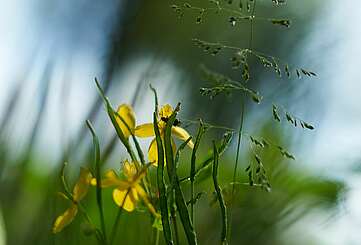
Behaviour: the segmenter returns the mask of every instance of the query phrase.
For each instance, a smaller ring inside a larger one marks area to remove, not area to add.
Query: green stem
[[[214,186],[217,196],[218,201],[220,206],[222,222],[221,240],[221,244],[227,244],[227,224],[228,226],[227,217],[227,213],[225,204],[221,189],[218,182],[218,174],[219,156],[217,147],[215,141],[213,141],[214,153],[214,161],[212,173]]]
[[[160,233],[158,229],[157,228],[156,234],[155,245],[159,245],[159,239],[160,241],[159,236],[160,238]]]
[[[191,213],[192,223],[195,228],[195,224],[194,205],[194,186],[196,171],[196,153],[200,143],[202,135],[203,135],[204,131],[204,126],[201,120],[200,119],[200,123],[196,139],[194,147],[192,152],[191,161],[190,178],[191,186],[190,184],[191,200]]]
[[[116,236],[118,226],[122,212],[122,209],[125,203],[125,201],[130,191],[130,189],[128,189],[126,194],[120,207],[119,208],[115,221],[113,225],[110,237],[110,240],[109,245],[112,245]]]
[[[180,244],[179,237],[177,221],[176,216],[176,210],[175,203],[174,198],[175,200],[175,193],[173,189],[172,191],[173,193],[171,195],[171,202],[170,206],[171,210],[170,209],[171,215],[171,217],[173,225],[174,232],[175,238],[175,244],[178,245]]]
[[[119,207],[115,221],[113,225],[110,237],[110,240],[109,245],[112,245],[116,236],[118,226],[122,212],[122,208],[120,207]]]
[[[99,211],[99,213],[101,225],[102,234],[104,239],[104,244],[107,244],[107,240],[105,224],[103,207],[102,198],[101,178],[100,159],[100,150],[99,141],[94,129],[90,121],[88,120],[87,119],[86,123],[91,133],[93,138],[94,150],[95,154],[94,155],[95,162],[96,182],[97,182],[96,187],[96,198]]]
[[[101,232],[94,224],[91,220],[89,216],[85,210],[85,209],[81,203],[78,203],[77,205],[79,210],[86,220],[95,231],[95,233],[94,233],[98,242],[100,245],[103,244],[104,239]]]
[[[243,131],[244,117],[245,104],[243,95],[242,93],[241,102],[241,120],[239,128],[237,143],[237,150],[236,155],[234,168],[233,173],[233,177],[232,182],[234,183],[236,182],[238,166],[239,162],[239,156],[241,148]],[[229,222],[229,241],[231,237],[232,227],[232,215],[233,205],[235,193],[235,185],[232,185],[231,201],[229,211],[230,215]]]
[[[158,157],[157,178],[157,182],[159,194],[160,205],[161,215],[163,230],[164,238],[167,245],[173,245],[171,229],[169,222],[169,216],[166,190],[164,178],[164,167],[165,163],[164,158],[164,153],[162,139],[158,125],[156,112],[153,112],[153,121],[154,131],[156,136],[156,140]],[[170,162],[167,156],[167,168],[169,168]]]
[[[233,174],[233,181],[231,182],[235,183],[236,181],[238,164],[239,160],[239,156],[241,148],[242,138],[243,132],[244,116],[245,106],[244,97],[242,93],[241,101],[242,105],[241,112],[241,120],[238,133],[237,150],[236,157]],[[254,22],[256,7],[256,0],[254,0],[252,10],[252,15],[251,13],[252,18],[250,21],[250,33],[249,46],[249,50],[252,50],[253,46],[254,26]],[[230,213],[231,214],[229,222],[229,242],[231,238],[232,226],[232,211],[234,200],[235,189],[235,185],[233,185],[232,188],[231,200]]]

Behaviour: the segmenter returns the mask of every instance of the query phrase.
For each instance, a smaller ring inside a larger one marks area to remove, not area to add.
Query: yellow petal
[[[173,151],[173,155],[174,157],[176,152],[177,148],[176,150],[176,145],[174,140],[175,139],[171,138],[171,144]]]
[[[136,136],[145,138],[147,137],[151,137],[155,135],[154,131],[154,127],[152,123],[148,123],[140,125],[135,128],[135,134]]]
[[[80,175],[78,180],[73,189],[73,197],[74,201],[78,201],[77,202],[84,198],[88,191],[90,183],[92,179],[92,175],[89,170],[90,169],[85,168],[81,168],[80,171]]]
[[[172,126],[172,134],[176,137],[184,141],[186,141],[190,136],[188,132],[184,129],[180,127],[176,126]],[[194,145],[193,141],[191,140],[190,140],[187,145],[191,148],[193,149]]]
[[[123,104],[119,106],[117,112],[122,119],[124,120],[127,125],[125,125],[123,121],[117,116],[116,117],[117,122],[125,137],[125,138],[129,138],[129,137],[131,134],[132,133],[128,130],[134,131],[135,125],[135,114],[131,106],[126,104]],[[129,126],[129,130],[128,128]]]
[[[151,162],[153,166],[158,166],[158,157],[157,146],[156,139],[154,138],[151,143],[148,150],[148,158],[149,162]]]
[[[78,209],[76,204],[72,204],[72,206],[65,211],[62,215],[58,216],[53,225],[52,232],[55,233],[61,232],[63,228],[68,225],[72,222],[77,213]]]
[[[137,200],[139,199],[138,195],[135,189],[133,188],[131,188],[126,190],[114,189],[113,192],[113,199],[118,206],[123,208],[124,209],[129,212],[131,212],[135,209]]]
[[[148,152],[148,158],[150,162],[151,162],[153,166],[158,166],[158,152],[156,139],[153,139],[149,147]],[[172,144],[173,153],[177,152],[176,151],[176,145],[172,137],[171,140],[171,146]],[[166,157],[164,152],[164,162],[166,165]],[[163,149],[164,147],[164,140],[162,140],[163,144]]]
[[[147,170],[148,166],[145,166],[141,168],[135,177],[135,178],[132,179],[130,183],[131,183],[132,187],[133,186],[139,183],[144,176],[145,178],[146,173],[147,175]]]
[[[127,183],[119,179],[119,178],[115,172],[114,170],[109,170],[105,172],[104,177],[101,181],[101,187],[105,188],[109,187],[113,187],[115,186],[118,188],[122,189],[126,189],[130,186]],[[95,178],[92,178],[91,183],[91,185],[96,186],[97,181],[96,180]]]
[[[157,217],[158,215],[158,214],[155,209],[151,203],[148,198],[148,196],[142,187],[138,184],[133,188],[135,188],[138,194],[142,199],[144,203],[152,214]]]
[[[172,114],[173,113],[173,109],[171,105],[167,104],[166,104],[164,105],[163,105],[159,112],[159,114],[160,120],[163,116],[165,118],[169,118]]]
[[[123,171],[126,177],[129,179],[133,178],[137,173],[137,170],[134,163],[129,163],[128,159],[127,161],[126,159],[123,164]]]

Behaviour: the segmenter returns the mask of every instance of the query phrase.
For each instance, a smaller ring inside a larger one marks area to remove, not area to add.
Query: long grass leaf
[[[182,224],[187,238],[188,244],[192,245],[196,245],[197,241],[196,234],[190,219],[186,203],[185,202],[183,193],[181,189],[179,180],[177,179],[175,187],[175,198],[177,209],[179,213]]]
[[[192,152],[191,161],[190,175],[191,189],[191,200],[192,200],[194,200],[194,185],[196,170],[196,155],[198,148],[200,144],[201,139],[205,131],[204,128],[204,126],[201,120],[200,119],[200,123],[198,131],[196,138],[195,144]],[[192,201],[191,204],[191,212],[192,222],[194,226],[195,224],[194,206],[194,202]]]
[[[168,120],[166,125],[164,142],[165,141],[166,156],[168,173],[169,178],[172,179],[173,175],[175,180],[174,179],[175,185],[171,187],[174,188],[175,194],[175,198],[176,204],[185,233],[187,238],[188,244],[194,245],[197,244],[196,234],[191,221],[189,214],[180,185],[175,166],[175,162],[173,156],[173,152],[171,138],[171,130],[177,115],[179,108],[180,104],[179,103],[171,116]]]
[[[95,167],[96,187],[96,195],[97,203],[99,211],[101,225],[102,233],[104,239],[104,243],[107,244],[107,240],[105,224],[103,207],[102,198],[101,177],[100,155],[100,151],[99,140],[91,123],[88,119],[86,123],[92,135],[93,139],[94,150],[95,154],[94,159],[95,163]]]
[[[175,186],[178,180],[177,174],[176,174],[178,162],[179,162],[180,152],[186,147],[188,143],[192,138],[193,137],[189,137],[188,139],[179,146],[176,152],[174,163],[174,165],[175,171],[173,171],[174,175],[171,178],[172,188],[171,186],[170,206],[171,217],[173,225],[175,238],[176,245],[178,245],[180,244],[178,228],[177,221],[176,212],[175,193],[174,188],[175,190]]]
[[[120,140],[125,147],[133,162],[137,163],[137,159],[129,143],[128,139],[126,139],[121,129],[118,124],[116,119],[116,115],[114,110],[109,100],[105,95],[97,79],[95,77],[95,82],[99,92],[104,101],[107,111],[109,117],[113,125]],[[138,168],[139,171],[139,166],[136,165]]]
[[[166,190],[164,179],[164,153],[162,140],[158,125],[157,117],[156,112],[154,112],[153,117],[154,131],[155,131],[157,147],[158,155],[157,179],[158,188],[159,192],[161,214],[163,230],[166,244],[173,244],[171,230],[169,220],[169,216],[167,199]]]
[[[223,140],[220,146],[219,147],[218,152],[219,156],[222,156],[230,144],[232,140],[233,134],[233,132],[228,132],[224,134]],[[196,170],[195,177],[196,178],[199,176],[211,166],[210,164],[213,162],[214,157],[214,153],[212,151],[212,155],[210,155],[207,159],[202,162]],[[181,182],[185,182],[190,181],[190,176],[186,177],[185,177],[180,180]]]
[[[221,239],[221,244],[227,244],[227,217],[226,208],[224,200],[221,189],[218,183],[218,174],[219,156],[217,147],[215,142],[213,142],[214,156],[214,160],[213,169],[212,173],[214,186],[217,196],[221,211],[222,224]]]

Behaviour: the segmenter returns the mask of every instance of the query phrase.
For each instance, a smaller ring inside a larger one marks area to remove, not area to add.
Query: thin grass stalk
[[[95,231],[95,235],[99,243],[100,245],[102,241],[102,234],[100,230],[94,225],[91,219],[87,213],[81,202],[78,202],[77,205],[79,210],[86,220],[94,230]],[[74,200],[66,180],[65,175],[65,169],[67,165],[67,164],[65,161],[61,168],[61,173],[60,177],[64,191],[65,196],[72,202],[74,202]]]
[[[195,225],[194,204],[194,185],[196,170],[196,153],[198,149],[201,139],[202,136],[204,132],[204,126],[201,120],[200,119],[200,123],[198,131],[196,138],[195,144],[192,152],[191,161],[190,178],[191,186],[190,184],[191,200],[191,211],[192,223],[194,227]]]
[[[196,233],[191,222],[188,211],[187,206],[185,202],[183,192],[182,192],[178,178],[177,177],[175,188],[175,198],[177,209],[179,213],[182,224],[187,238],[188,244],[192,245],[196,245],[197,243]]]
[[[218,174],[219,156],[217,147],[215,141],[213,141],[214,155],[214,161],[212,174],[214,187],[217,195],[217,199],[219,203],[221,212],[222,225],[221,238],[221,244],[227,244],[227,223],[228,225],[227,219],[227,215],[226,208],[224,200],[221,189],[218,183]]]
[[[230,144],[232,140],[233,134],[234,133],[230,131],[224,134],[223,141],[220,147],[219,146],[218,152],[219,156],[222,156]],[[196,171],[195,176],[196,179],[200,174],[208,168],[213,161],[214,157],[214,155],[213,151],[211,156],[210,156],[200,164]],[[190,181],[190,176],[188,176],[181,179],[180,180],[181,183]]]
[[[175,244],[178,245],[180,244],[178,228],[177,222],[176,211],[175,197],[175,193],[174,190],[172,190],[170,198],[170,209],[171,219],[173,226],[174,235],[175,239]]]
[[[164,179],[164,150],[161,136],[158,125],[157,116],[156,112],[154,112],[153,115],[153,122],[156,139],[158,155],[157,179],[159,194],[161,214],[162,223],[165,242],[169,245],[173,244],[172,235],[168,217],[169,214],[168,209],[166,190]]]
[[[160,236],[160,232],[157,228],[156,233],[155,245],[159,245],[159,242],[160,238],[159,240]]]
[[[126,122],[119,114],[118,112],[114,111],[115,116],[121,120],[127,128],[131,134],[134,144],[135,144],[139,159],[140,159],[142,165],[144,166],[146,165],[143,152],[138,141],[135,136],[133,131]],[[150,183],[150,180],[147,174],[146,177],[145,175],[146,181],[143,179],[142,178],[142,182],[148,195],[152,195],[151,194],[149,190],[148,183]]]
[[[101,231],[97,228],[96,227],[82,205],[83,204],[78,203],[78,208],[83,216],[91,227],[94,228],[94,235],[95,235],[97,240],[99,244],[103,244],[104,238]]]
[[[180,104],[179,103],[171,116],[168,120],[166,125],[164,141],[165,141],[166,157],[168,169],[168,175],[171,180],[173,175],[175,184],[174,186],[176,206],[180,215],[181,221],[187,238],[188,244],[194,245],[197,244],[197,240],[195,231],[189,215],[188,209],[184,199],[183,193],[181,189],[175,166],[173,155],[172,145],[171,140],[171,130],[177,115],[179,108]]]
[[[125,118],[121,117],[119,113],[115,111],[114,112],[115,116],[121,120],[126,127],[130,133],[134,142],[140,160],[143,166],[144,164],[145,166],[145,162],[144,155],[138,141],[135,136],[133,130],[132,130],[124,119]]]
[[[172,190],[170,202],[170,206],[171,210],[170,209],[174,233],[175,239],[175,244],[178,245],[180,244],[179,233],[178,229],[176,212],[175,193],[175,186],[177,182],[178,179],[176,173],[179,160],[180,152],[186,147],[188,143],[192,138],[193,137],[189,137],[186,141],[181,144],[177,150],[174,162],[174,165],[175,171],[172,172],[176,174],[174,174],[171,179]]]
[[[125,147],[132,160],[137,168],[138,171],[140,168],[139,164],[133,150],[132,149],[129,143],[129,140],[126,139],[116,120],[116,118],[114,110],[111,105],[108,98],[105,96],[104,92],[101,87],[97,79],[95,77],[95,82],[99,92],[105,103],[107,111],[108,114],[115,129],[119,139],[120,139],[122,143]]]
[[[238,166],[239,164],[239,157],[241,149],[242,143],[243,130],[244,120],[245,103],[243,94],[242,93],[241,102],[241,113],[240,124],[238,132],[237,146],[235,162],[233,172],[232,184],[236,182]],[[235,193],[235,185],[232,185],[231,200],[229,212],[230,213],[229,224],[229,240],[231,239],[232,227],[232,217],[233,205]]]
[[[244,94],[242,92],[241,97],[241,119],[239,128],[238,132],[237,149],[236,157],[235,162],[232,182],[235,183],[236,181],[238,164],[239,160],[239,156],[241,148],[243,131],[244,118],[245,108]],[[256,8],[256,0],[253,1],[252,11],[251,15],[252,17],[250,20],[250,29],[249,46],[249,50],[252,50],[253,48],[254,25],[254,21]],[[232,225],[232,212],[234,200],[235,190],[235,185],[233,185],[232,188],[231,199],[230,214],[231,214],[229,222],[229,240],[231,239]]]
[[[114,222],[110,236],[109,243],[109,245],[112,245],[116,237],[117,230],[122,212],[123,211],[122,209],[125,203],[125,201],[130,191],[130,189],[128,189],[126,194],[123,200],[122,204],[119,208],[117,214],[117,215]]]
[[[96,187],[96,195],[97,203],[99,211],[101,225],[101,229],[103,234],[104,242],[104,244],[107,244],[107,239],[105,223],[104,217],[104,213],[102,199],[101,177],[100,154],[100,151],[99,140],[91,123],[88,119],[86,123],[92,135],[93,139],[94,150],[95,154],[94,158],[95,164]]]

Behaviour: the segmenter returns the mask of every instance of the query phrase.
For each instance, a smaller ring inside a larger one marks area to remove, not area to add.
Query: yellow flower
[[[139,199],[142,199],[144,203],[153,215],[158,217],[159,215],[154,208],[150,202],[148,196],[143,188],[140,184],[141,179],[145,176],[147,171],[146,167],[142,168],[138,173],[134,164],[135,163],[130,163],[126,160],[123,164],[123,172],[127,179],[123,180],[118,177],[114,170],[108,170],[105,175],[101,182],[102,188],[111,187],[116,187],[113,191],[113,199],[116,204],[130,213],[134,210]],[[92,185],[96,185],[96,180],[94,177],[91,182]]]
[[[130,136],[132,131],[134,134],[135,124],[135,114],[132,107],[131,106],[126,104],[123,104],[118,107],[117,112],[119,115],[124,121],[124,122],[118,117],[116,115],[116,119],[118,124],[124,135],[124,137],[128,139]],[[131,131],[128,130],[130,129]]]
[[[68,225],[72,222],[78,211],[78,204],[86,195],[87,194],[92,176],[89,170],[85,168],[81,168],[80,173],[80,175],[73,189],[72,194],[72,203],[71,205],[64,213],[57,217],[53,225],[52,231],[53,233],[57,233],[61,231],[64,227]],[[68,199],[68,197],[62,193],[61,193],[64,198]]]
[[[161,109],[158,116],[158,125],[162,139],[164,136],[166,124],[173,112],[173,108],[169,104],[165,104]],[[155,137],[154,127],[153,123],[147,123],[137,126],[135,129],[135,135],[139,137]],[[154,138],[151,142],[148,152],[148,156],[150,163],[151,161],[156,167],[158,163],[158,155],[156,139]],[[188,132],[184,129],[176,125],[172,126],[172,134],[176,137],[184,141],[186,141],[190,136]],[[191,139],[188,143],[189,148],[195,147]],[[172,143],[173,151],[177,150],[176,149],[175,144],[172,137]]]

